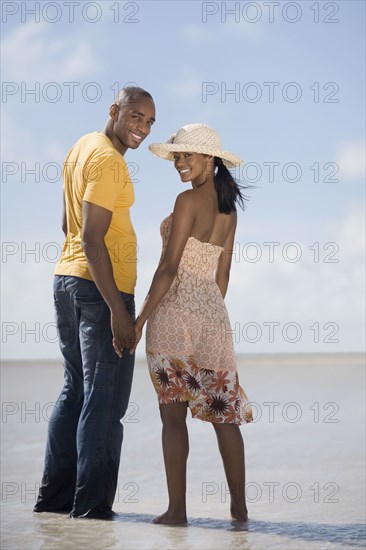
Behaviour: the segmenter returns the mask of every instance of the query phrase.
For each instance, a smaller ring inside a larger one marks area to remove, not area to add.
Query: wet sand
[[[111,521],[73,519],[61,514],[33,514],[32,509],[41,477],[48,419],[62,384],[63,374],[60,362],[5,362],[1,367],[2,399],[1,467],[2,471],[2,549],[208,549],[330,549],[365,548],[365,486],[364,450],[365,446],[365,381],[364,362],[361,354],[246,355],[237,359],[240,381],[252,402],[255,422],[242,428],[246,449],[247,475],[247,497],[250,520],[244,530],[232,524],[229,515],[229,499],[223,470],[213,429],[209,424],[189,418],[190,454],[188,465],[188,528],[153,525],[151,520],[166,509],[167,497],[160,439],[160,421],[156,398],[144,362],[137,363],[129,409],[124,420],[125,432],[117,496],[114,508],[118,515]]]

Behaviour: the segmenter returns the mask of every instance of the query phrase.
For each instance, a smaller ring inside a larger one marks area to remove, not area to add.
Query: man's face
[[[150,98],[142,96],[138,96],[132,100],[127,100],[123,103],[119,105],[115,104],[111,106],[110,115],[113,121],[113,125],[112,130],[119,149],[122,154],[129,148],[133,149],[137,149],[141,142],[149,135],[152,126],[155,120],[155,106],[153,102]]]

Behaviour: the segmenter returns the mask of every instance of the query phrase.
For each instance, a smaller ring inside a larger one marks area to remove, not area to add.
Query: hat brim
[[[189,145],[173,143],[153,143],[148,146],[148,149],[155,155],[166,160],[174,161],[174,153],[181,152],[192,152],[200,154],[205,154],[215,156],[221,158],[225,165],[229,168],[233,168],[241,164],[245,161],[233,153],[227,151],[217,150],[207,147],[198,145],[193,147]]]

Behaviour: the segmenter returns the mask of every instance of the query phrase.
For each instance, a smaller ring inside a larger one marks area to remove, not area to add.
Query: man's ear
[[[119,107],[119,106],[115,103],[111,105],[109,112],[110,117],[114,120],[118,117]]]

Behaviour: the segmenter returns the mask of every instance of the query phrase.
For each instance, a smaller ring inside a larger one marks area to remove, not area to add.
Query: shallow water
[[[32,510],[41,476],[48,419],[62,384],[62,368],[56,363],[7,363],[2,366],[2,549],[174,549],[303,549],[307,550],[365,548],[365,478],[364,457],[365,429],[364,370],[362,357],[356,354],[318,355],[300,355],[248,356],[239,360],[240,381],[253,403],[255,422],[242,428],[246,447],[247,497],[250,520],[245,528],[232,524],[229,517],[229,502],[225,479],[213,429],[209,424],[189,419],[190,451],[188,466],[188,510],[189,526],[185,528],[153,525],[151,520],[166,509],[167,499],[160,440],[160,422],[156,398],[144,364],[137,364],[130,404],[125,420],[125,434],[117,496],[114,508],[118,515],[111,521],[73,519],[61,514],[33,514]]]

